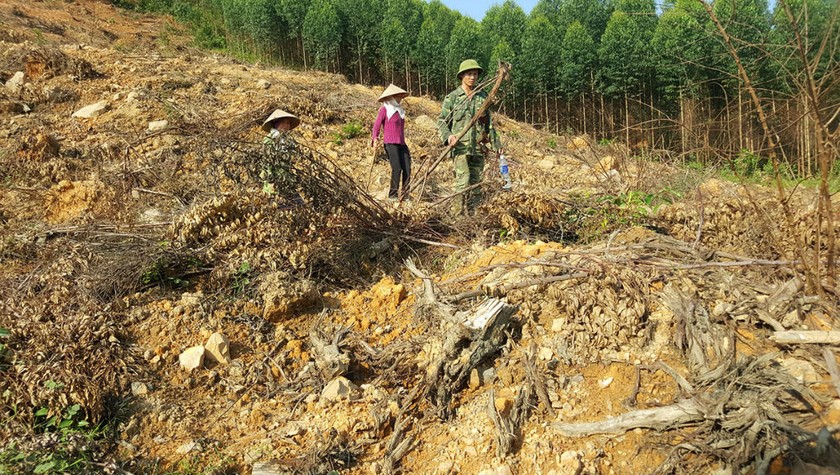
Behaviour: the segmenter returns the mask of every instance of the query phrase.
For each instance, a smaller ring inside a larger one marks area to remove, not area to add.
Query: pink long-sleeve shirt
[[[384,123],[384,143],[389,144],[405,144],[404,125],[404,120],[399,113],[394,113],[391,118],[386,120],[387,115],[385,106],[380,108],[373,127],[371,139],[372,144],[379,135],[380,131]]]

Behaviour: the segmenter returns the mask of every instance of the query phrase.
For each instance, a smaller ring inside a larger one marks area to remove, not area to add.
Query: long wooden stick
[[[776,331],[769,337],[777,343],[786,344],[827,344],[836,345],[840,344],[840,331]]]
[[[620,434],[636,428],[648,428],[660,430],[696,422],[703,420],[703,413],[698,403],[692,399],[685,399],[675,404],[651,409],[645,409],[633,411],[601,421],[586,423],[556,423],[552,426],[563,435],[569,437],[583,437],[595,434]]]

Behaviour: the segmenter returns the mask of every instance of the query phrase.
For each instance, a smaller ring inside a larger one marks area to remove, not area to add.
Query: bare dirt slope
[[[839,473],[833,435],[840,413],[831,379],[832,347],[775,345],[768,337],[777,329],[832,330],[837,317],[835,304],[806,294],[795,260],[793,232],[813,246],[813,196],[801,188],[791,195],[793,228],[781,228],[783,212],[767,188],[742,186],[631,156],[623,148],[544,133],[497,114],[497,124],[513,162],[514,190],[505,194],[489,160],[485,203],[472,218],[454,219],[445,213],[451,166],[446,159],[411,203],[385,204],[387,165],[373,162],[367,139],[381,89],[352,85],[334,75],[257,66],[191,48],[185,32],[171,20],[140,15],[91,0],[30,2],[7,0],[0,10],[0,258],[2,262],[0,327],[11,331],[0,354],[3,441],[33,453],[50,446],[36,410],[59,414],[75,403],[90,422],[107,422],[112,431],[88,455],[110,473],[310,473],[615,474],[660,473]],[[294,133],[303,150],[297,164],[304,204],[293,206],[264,192],[244,171],[263,156],[259,124],[275,107],[295,112],[304,122]],[[430,98],[408,97],[409,143],[418,172],[441,153],[433,125],[440,105]],[[489,296],[513,306],[510,323],[491,319],[499,334],[464,328]],[[188,371],[179,364],[186,349],[205,345],[215,332],[224,336],[229,350]],[[575,425],[606,421],[606,428]],[[89,118],[77,112],[97,104]]]

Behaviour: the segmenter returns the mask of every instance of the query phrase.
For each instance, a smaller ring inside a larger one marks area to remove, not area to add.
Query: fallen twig
[[[527,280],[505,285],[501,285],[497,287],[492,287],[487,285],[483,285],[476,289],[464,292],[452,297],[452,302],[459,302],[466,299],[485,295],[504,296],[510,291],[537,285],[546,284],[585,277],[591,274],[587,272],[577,272],[577,273],[541,278]]]
[[[684,399],[675,404],[658,408],[637,410],[633,411],[601,421],[588,423],[557,423],[553,425],[562,435],[570,437],[583,437],[595,434],[620,434],[638,428],[649,428],[657,430],[664,430],[675,426],[702,421],[704,416],[700,406],[694,399]]]
[[[828,344],[835,345],[840,344],[840,331],[778,331],[773,333],[770,337],[774,342],[781,344]]]

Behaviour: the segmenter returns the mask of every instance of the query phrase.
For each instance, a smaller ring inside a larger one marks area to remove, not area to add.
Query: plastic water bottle
[[[512,188],[512,184],[509,172],[509,166],[505,156],[501,153],[499,156],[499,162],[500,172],[505,184],[503,186],[503,190],[509,190]]]

